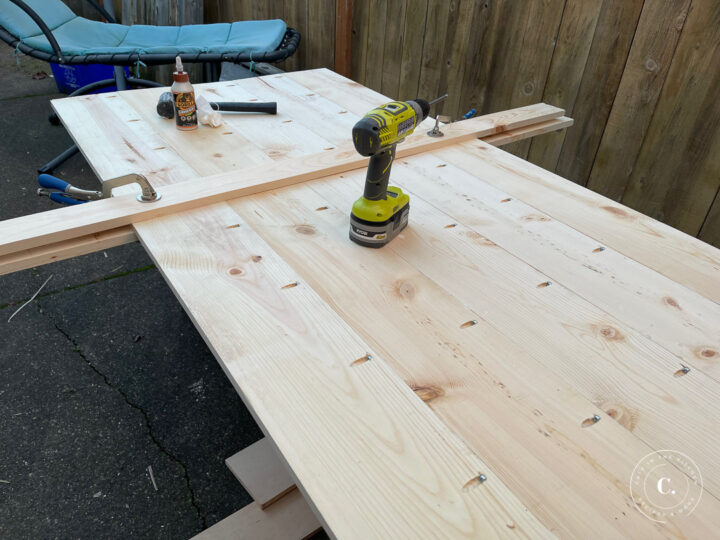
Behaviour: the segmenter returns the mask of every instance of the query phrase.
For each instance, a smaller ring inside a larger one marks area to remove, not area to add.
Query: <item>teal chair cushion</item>
[[[109,54],[186,54],[209,53],[260,53],[274,50],[280,45],[287,29],[286,24],[281,20],[246,21],[203,25],[171,26],[124,25],[103,23],[78,17],[59,0],[27,0],[28,5],[32,7],[50,28],[64,55]],[[53,52],[50,43],[31,18],[8,0],[0,0],[0,25],[28,46],[49,53]]]

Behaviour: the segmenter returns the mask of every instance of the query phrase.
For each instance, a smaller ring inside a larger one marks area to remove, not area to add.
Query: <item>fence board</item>
[[[472,107],[483,114],[541,100],[564,108],[576,121],[572,129],[512,145],[508,149],[535,163],[720,246],[720,131],[720,101],[714,97],[720,82],[720,3],[713,0],[452,0],[354,0],[353,5],[351,78],[392,98],[434,97],[448,90],[451,97],[436,110],[456,118]],[[330,0],[204,0],[205,23],[280,16],[303,35],[299,51],[279,67],[289,70],[323,67],[334,68],[336,1]],[[122,0],[124,8],[136,23],[156,21],[168,2]]]
[[[665,0],[645,3],[620,85],[593,167],[588,183],[588,187],[616,200],[621,200],[640,150],[668,72],[687,13],[691,0]]]
[[[720,2],[701,1],[694,2],[689,13],[671,66],[656,109],[622,202],[696,236],[702,226],[720,184],[720,138],[717,133],[720,122],[720,101],[717,94],[720,81]]]
[[[561,25],[542,99],[543,102],[552,103],[564,109],[567,115],[572,117],[574,107],[598,20],[602,3],[582,0],[567,0],[563,14]],[[528,160],[549,170],[555,170],[567,132],[563,130],[545,136],[533,139],[528,154]]]
[[[564,177],[584,185],[587,181],[623,71],[642,6],[642,0],[609,0],[603,3],[583,77],[573,112],[576,129],[568,131],[555,172]]]

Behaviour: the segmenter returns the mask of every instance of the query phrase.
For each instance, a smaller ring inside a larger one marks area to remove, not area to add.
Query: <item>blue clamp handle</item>
[[[53,201],[57,203],[69,205],[73,205],[82,204],[89,201],[73,199],[62,194],[63,193],[53,192],[49,194],[49,198]]]
[[[476,110],[473,108],[471,108],[470,111],[469,111],[462,116],[466,119],[472,118],[476,113]]]
[[[65,192],[66,188],[71,184],[49,174],[40,174],[38,177],[38,182],[40,186],[49,189],[56,189],[62,192]]]

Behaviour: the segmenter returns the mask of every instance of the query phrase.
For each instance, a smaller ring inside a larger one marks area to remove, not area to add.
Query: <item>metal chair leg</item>
[[[59,167],[63,163],[80,151],[77,145],[73,144],[73,145],[53,159],[38,169],[38,173],[43,174],[48,174],[53,172],[55,168]]]

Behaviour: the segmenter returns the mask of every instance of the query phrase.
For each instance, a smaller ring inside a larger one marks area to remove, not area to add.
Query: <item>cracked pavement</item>
[[[262,434],[190,321],[141,246],[136,243],[0,277],[0,538],[188,538],[252,501],[224,464],[224,459],[259,439]],[[0,131],[14,135],[5,137],[0,152],[0,220],[58,207],[35,193],[35,169],[71,143],[65,130],[48,124],[49,99],[57,96],[53,79],[31,79],[32,74],[50,69],[46,64],[23,57],[18,67],[8,46],[0,51],[0,78],[4,86],[0,93]],[[76,156],[55,173],[87,189],[98,185],[82,157]],[[8,323],[8,318],[52,275],[42,292]]]

